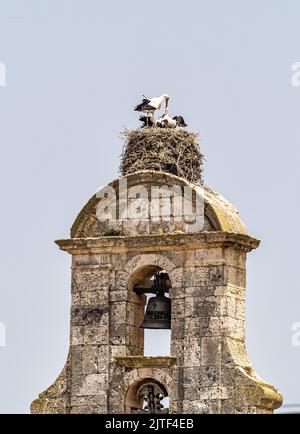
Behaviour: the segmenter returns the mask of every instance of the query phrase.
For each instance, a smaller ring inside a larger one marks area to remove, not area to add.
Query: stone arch
[[[124,375],[124,384],[126,392],[124,405],[125,409],[125,413],[131,413],[133,409],[142,408],[143,401],[137,396],[137,392],[143,383],[150,382],[155,383],[159,386],[161,390],[165,391],[165,396],[169,396],[174,386],[171,376],[160,368],[136,368]]]
[[[126,271],[129,277],[128,282],[128,288],[131,290],[136,283],[142,283],[143,276],[146,279],[152,275],[157,271],[164,270],[170,275],[176,267],[175,263],[172,260],[165,256],[160,254],[153,254],[143,254],[134,256],[125,266]]]

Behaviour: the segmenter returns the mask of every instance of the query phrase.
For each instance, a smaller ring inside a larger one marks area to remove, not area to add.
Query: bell
[[[149,299],[143,323],[141,324],[140,328],[155,329],[171,329],[171,300],[161,293]]]
[[[157,293],[155,297],[151,297],[148,302],[146,309],[144,320],[140,327],[140,328],[155,329],[171,329],[171,300],[164,295],[165,290],[164,289],[166,283],[168,283],[165,276],[162,276],[162,273],[158,273],[155,277],[154,285],[157,289]]]

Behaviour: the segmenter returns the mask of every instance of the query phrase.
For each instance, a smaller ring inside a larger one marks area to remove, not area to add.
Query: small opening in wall
[[[169,408],[169,396],[166,397],[165,397],[161,400],[161,404],[162,404],[164,408]]]
[[[170,354],[171,333],[171,329],[149,329],[145,328],[144,331],[144,356],[169,356]],[[147,301],[146,306],[151,295],[147,294]],[[169,293],[164,295],[169,298]],[[146,312],[146,307],[145,310]]]
[[[125,403],[127,413],[144,414],[165,414],[169,412],[169,401],[168,392],[166,388],[162,383],[158,381],[153,378],[143,378],[138,381],[133,383],[129,388],[126,394],[126,398]]]
[[[170,327],[170,305],[166,300],[170,300],[169,296],[170,280],[165,270],[156,270],[142,285],[137,285],[133,288],[136,293],[147,297],[144,309],[144,320],[140,325],[144,331],[144,356],[166,356],[170,355],[171,332]],[[161,291],[163,287],[165,291]]]

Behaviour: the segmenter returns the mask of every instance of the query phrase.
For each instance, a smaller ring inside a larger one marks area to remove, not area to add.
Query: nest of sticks
[[[137,130],[124,130],[122,134],[125,139],[125,143],[121,157],[120,172],[123,176],[141,170],[149,170],[160,171],[170,173],[186,179],[196,184],[202,183],[202,162],[204,157],[197,142],[199,134],[180,129],[168,129],[152,127],[147,127]]]

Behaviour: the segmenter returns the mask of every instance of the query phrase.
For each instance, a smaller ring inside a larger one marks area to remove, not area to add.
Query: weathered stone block
[[[171,340],[170,352],[171,356],[176,357],[177,362],[178,366],[183,366],[184,362],[184,352],[185,344],[184,339],[176,339],[172,337]]]
[[[186,304],[184,299],[174,299],[172,300],[171,309],[171,313],[173,321],[175,320],[184,319],[185,315],[185,304]]]
[[[184,293],[183,280],[183,269],[182,267],[178,267],[178,268],[173,269],[169,276],[172,283],[172,290],[174,290],[174,288],[180,288],[183,293]]]
[[[122,301],[120,302],[111,302],[110,307],[110,321],[111,325],[117,325],[126,323],[127,307],[127,303]]]
[[[109,361],[111,362],[115,362],[115,358],[117,357],[126,356],[127,354],[127,346],[125,345],[111,345],[110,350],[110,357]]]
[[[88,291],[95,291],[100,290],[109,286],[110,282],[110,270],[106,269],[99,268],[93,269],[85,268],[83,269],[77,268],[73,270],[72,283],[72,292],[75,292],[79,291],[83,292]]]
[[[128,260],[128,254],[119,252],[119,253],[111,255],[112,269],[114,269],[116,271],[124,271],[124,267],[126,263]],[[115,283],[112,283],[112,287],[111,285],[112,291],[115,287]]]
[[[184,400],[183,403],[183,413],[194,414],[209,414],[210,412],[210,403],[203,402],[195,397],[193,398],[197,400]]]
[[[196,297],[198,298],[194,298],[193,307],[193,311],[192,316],[195,317],[204,317],[202,318],[208,317],[217,316],[219,312],[220,307],[217,299],[212,297],[208,300],[204,298],[200,297]]]
[[[194,315],[194,297],[186,297],[184,300],[184,310],[181,312],[184,312],[184,317],[186,318],[193,317]]]
[[[71,345],[83,345],[84,343],[84,327],[80,326],[73,326],[71,329],[71,336],[70,340]]]
[[[182,319],[174,318],[172,324],[172,338],[175,339],[183,339],[185,336],[185,321]]]
[[[110,300],[110,302],[114,302],[127,301],[128,297],[128,291],[126,290],[118,290],[114,291],[111,291],[109,296]]]
[[[98,371],[98,354],[99,350],[97,345],[85,345],[83,349],[82,350],[82,373],[85,374],[96,374]]]
[[[216,291],[216,287],[212,286],[208,287],[203,286],[201,287],[186,287],[185,294],[186,292],[186,297],[193,297],[191,298],[198,297],[205,297],[214,296]]]
[[[80,375],[82,372],[82,356],[83,346],[76,345],[72,347],[70,352],[71,356],[70,357],[71,367],[71,371],[73,375]]]
[[[78,396],[97,396],[97,400],[102,403],[103,406],[106,402],[106,392],[108,387],[107,378],[107,374],[88,374],[88,375],[81,376],[80,382],[74,384],[73,389],[74,394]]]
[[[226,269],[226,283],[244,288],[246,287],[246,275],[245,270],[240,268],[231,266],[227,266]]]
[[[126,345],[126,324],[114,324],[112,323],[110,327],[110,343],[114,345]]]
[[[184,354],[184,366],[187,367],[200,367],[201,361],[201,341],[198,336],[198,338],[186,338]]]
[[[198,338],[201,336],[207,336],[211,335],[209,327],[210,327],[210,320],[209,316],[204,318],[186,318],[185,323],[185,336],[193,338]]]
[[[209,278],[210,268],[208,267],[187,267],[185,270],[184,276],[185,280],[185,285],[191,287],[207,286],[209,283]]]
[[[84,306],[108,305],[109,299],[109,293],[107,289],[108,288],[103,288],[103,289],[99,291],[87,292],[82,292],[81,295],[81,305]]]
[[[79,292],[73,292],[71,298],[71,302],[72,306],[80,306],[81,302],[81,293]]]
[[[209,366],[202,366],[199,370],[198,376],[199,380],[199,386],[204,388],[208,387],[212,387],[219,386],[221,381],[221,368],[218,366],[211,365]]]
[[[235,317],[244,320],[245,318],[245,305],[244,301],[242,301],[238,299],[236,299],[235,302]]]
[[[211,266],[209,270],[209,285],[216,286],[220,286],[224,285],[224,266]]]
[[[71,409],[70,413],[73,414],[106,414],[107,412],[107,407],[106,405],[100,406],[94,406],[88,405],[86,406],[73,406]]]
[[[199,389],[201,400],[209,400],[211,403],[211,400],[219,400],[217,399],[223,400],[228,399],[233,397],[233,388],[221,386],[218,386],[214,387],[204,387]]]
[[[72,396],[71,401],[71,406],[74,407],[98,406],[105,406],[106,404],[103,394],[103,393],[99,395],[92,395],[94,396],[89,395],[85,396],[75,396],[77,395]]]
[[[228,247],[230,248],[224,249],[224,254],[225,260],[228,265],[240,268],[245,269],[246,261],[246,252],[232,248]]]
[[[121,291],[127,290],[128,288],[128,282],[130,275],[125,271],[119,271],[119,270],[115,272],[115,279],[114,290]]]
[[[143,348],[144,338],[144,334],[143,329],[131,326],[127,325],[129,326],[126,326],[126,331],[125,333],[127,346],[128,345],[136,347],[139,347]]]
[[[221,363],[221,343],[219,338],[213,337],[203,337],[201,340],[201,366],[205,366],[218,365]]]
[[[100,325],[98,326],[94,326],[90,325],[88,326],[84,326],[84,344],[92,344],[90,345],[97,344],[108,344],[109,338],[109,333],[108,328],[109,327]]]
[[[108,305],[101,306],[97,306],[83,307],[84,306],[78,307],[73,307],[71,310],[71,325],[76,327],[79,326],[94,325],[98,324],[102,326],[108,326]]]
[[[120,414],[124,413],[124,405],[120,404],[114,405],[113,404],[109,406],[109,414]]]

